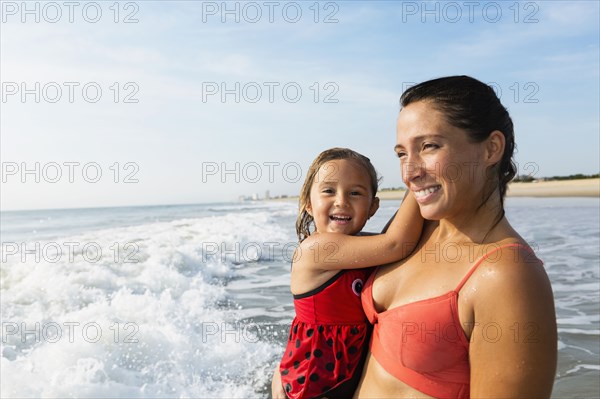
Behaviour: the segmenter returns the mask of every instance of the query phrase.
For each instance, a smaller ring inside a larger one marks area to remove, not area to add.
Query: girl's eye
[[[400,158],[402,158],[407,155],[406,154],[405,152],[398,151],[400,152],[396,152],[397,157]]]
[[[440,147],[436,144],[432,143],[425,143],[423,146],[424,149],[435,149]]]
[[[350,194],[354,196],[358,196],[363,194],[362,193],[358,191],[352,191]]]
[[[327,189],[323,189],[322,192],[323,193],[330,194],[334,192],[334,190],[329,188],[325,188]]]

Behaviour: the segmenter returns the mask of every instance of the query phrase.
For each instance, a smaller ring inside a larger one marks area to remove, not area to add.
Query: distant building
[[[265,198],[266,200],[270,199],[270,194],[269,190],[266,190],[265,194]]]

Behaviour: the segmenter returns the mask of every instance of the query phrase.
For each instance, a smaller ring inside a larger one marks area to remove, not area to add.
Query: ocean
[[[0,350],[0,397],[163,398],[269,398],[270,375],[281,357],[293,311],[289,283],[290,261],[297,242],[294,230],[296,203],[266,201],[188,205],[1,212],[1,247],[0,287],[2,328]],[[600,200],[596,198],[507,198],[506,210],[509,220],[544,262],[554,290],[559,334],[559,358],[553,398],[600,398]],[[396,209],[397,201],[382,201],[380,209],[364,230],[379,231]]]

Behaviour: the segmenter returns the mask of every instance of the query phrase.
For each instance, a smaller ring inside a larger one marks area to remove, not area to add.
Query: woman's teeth
[[[414,193],[416,198],[424,197],[425,196],[434,192],[438,191],[441,187],[440,185],[436,185],[438,186],[431,187],[421,190],[417,191]]]

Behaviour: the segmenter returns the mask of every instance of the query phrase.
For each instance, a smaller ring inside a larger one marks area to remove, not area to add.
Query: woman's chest
[[[373,282],[372,295],[375,309],[379,312],[417,302],[439,297],[458,290],[461,283],[475,262],[480,251],[474,246],[454,244],[432,243],[426,242],[405,260],[382,266],[378,268]],[[461,302],[471,296],[461,294]]]

